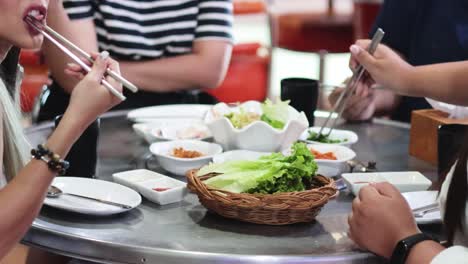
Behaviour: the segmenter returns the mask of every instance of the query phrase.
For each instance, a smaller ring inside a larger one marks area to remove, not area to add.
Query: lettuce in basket
[[[281,192],[303,191],[316,173],[317,169],[317,165],[312,154],[304,143],[295,143],[292,147],[292,153],[289,157],[279,153],[274,153],[270,155],[261,157],[257,160],[253,161],[240,160],[208,165],[203,167],[197,172],[197,177],[211,173],[220,174],[216,176],[204,181],[204,183],[214,188],[220,189],[236,193],[256,193],[269,194]]]
[[[263,114],[261,115],[261,120],[269,124],[273,127],[278,129],[282,129],[288,121],[289,115],[289,111],[288,109],[289,105],[289,101],[278,101],[277,103],[273,103],[271,100],[267,99],[261,106]]]

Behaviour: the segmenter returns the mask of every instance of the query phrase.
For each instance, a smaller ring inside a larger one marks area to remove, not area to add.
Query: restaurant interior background
[[[267,97],[272,98],[279,97],[281,79],[291,77],[302,77],[314,79],[321,79],[326,85],[338,85],[351,75],[348,65],[349,56],[348,47],[356,38],[365,38],[383,0],[233,0],[234,6],[234,37],[235,45],[229,70],[224,83],[212,92],[222,101],[232,102],[250,100],[263,100]],[[40,92],[47,80],[47,68],[37,51],[22,51],[21,62],[25,69],[25,76],[22,87],[22,109],[25,114],[26,125],[30,122],[34,107],[37,103]],[[331,92],[330,87],[324,87],[325,94]],[[320,53],[324,59],[321,65]],[[240,87],[244,92],[238,93]]]

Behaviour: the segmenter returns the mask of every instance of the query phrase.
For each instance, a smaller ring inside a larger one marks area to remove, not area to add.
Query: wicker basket
[[[330,198],[336,195],[337,191],[333,180],[322,176],[315,176],[312,185],[312,189],[299,192],[293,192],[265,195],[259,194],[233,193],[212,188],[201,182],[215,175],[209,175],[198,177],[196,175],[197,170],[192,170],[187,173],[187,187],[192,191],[196,193],[202,205],[218,214],[228,218],[232,218],[247,222],[272,225],[283,225],[304,222],[312,222]]]

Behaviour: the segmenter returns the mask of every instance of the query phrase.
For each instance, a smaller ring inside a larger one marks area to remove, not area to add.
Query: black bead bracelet
[[[39,144],[37,148],[38,149],[33,149],[31,150],[31,154],[34,159],[41,160],[47,163],[49,169],[53,171],[58,173],[60,175],[64,175],[66,171],[69,167],[70,165],[68,161],[64,160],[61,159],[59,155],[54,153],[48,149],[45,145],[41,144]]]

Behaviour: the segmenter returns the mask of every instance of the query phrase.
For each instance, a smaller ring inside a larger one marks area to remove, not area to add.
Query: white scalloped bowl
[[[223,102],[216,105],[209,111],[205,117],[205,122],[210,129],[214,138],[215,142],[221,144],[224,150],[230,150],[239,149],[266,152],[274,152],[282,150],[298,139],[301,134],[308,126],[308,120],[303,112],[299,113],[294,107],[289,106],[289,118],[283,129],[277,129],[262,121],[255,121],[248,125],[240,129],[235,128],[229,120],[224,115],[234,111],[239,111],[239,107],[243,107],[247,111],[262,114],[261,103],[256,101],[248,101],[232,108]]]

